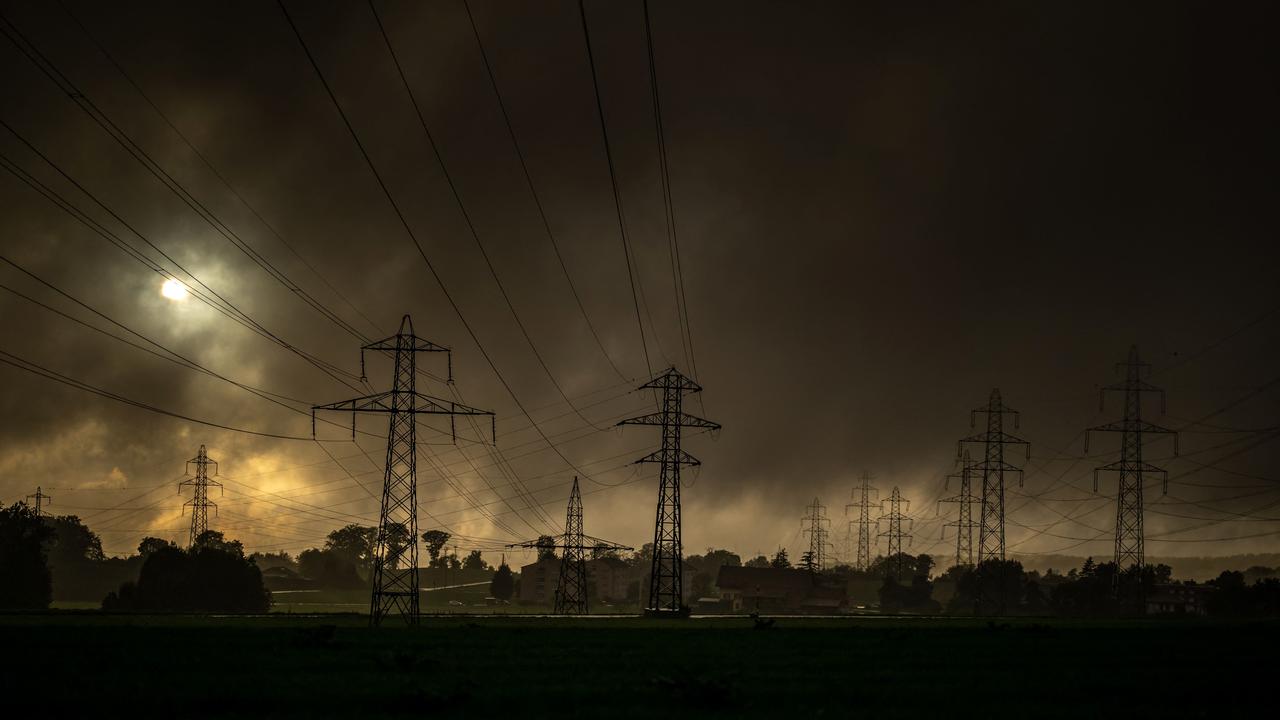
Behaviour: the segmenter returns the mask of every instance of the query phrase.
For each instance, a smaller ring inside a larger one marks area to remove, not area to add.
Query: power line
[[[368,0],[368,4],[386,48],[416,115],[427,142],[449,188],[470,235],[474,242],[508,310],[539,365],[558,393],[584,423],[602,430],[583,415],[569,398],[547,364],[515,307],[510,295],[502,282],[468,211],[432,133],[429,128],[416,97],[406,76],[387,32],[372,0]]]
[[[65,212],[135,260],[142,263],[161,276],[178,282],[193,295],[212,308],[266,339],[293,353],[337,381],[353,389],[359,389],[339,375],[355,376],[292,345],[259,323],[211,288],[165,252],[61,168],[1,118],[0,124],[31,151],[104,211],[213,297],[217,302],[206,297],[203,292],[178,278],[83,212],[59,194],[23,170],[0,152],[0,165],[37,192],[44,196]]]
[[[263,432],[230,426],[197,418],[171,411],[106,390],[62,374],[8,352],[0,349],[0,362],[41,377],[124,404],[132,406],[155,413],[207,426],[239,433],[263,437],[288,440],[311,440],[306,437]]]
[[[21,53],[25,56],[87,115],[141,165],[212,228],[297,297],[343,330],[360,339],[366,339],[363,335],[334,312],[312,297],[243,240],[161,166],[90,99],[19,30],[0,12],[0,20],[9,30],[0,29]]]
[[[661,101],[648,0],[643,1],[645,33],[653,111],[660,170],[660,177],[668,238],[668,253],[671,264],[678,322],[681,333],[681,342],[694,378],[698,376],[682,266],[679,250],[678,234],[672,194],[665,129],[662,118]]]
[[[440,290],[476,347],[508,394],[524,416],[528,418],[538,433],[566,464],[584,477],[591,478],[547,439],[544,431],[532,417],[501,372],[461,310],[438,272],[371,158],[359,136],[324,75],[315,58],[283,1],[276,0],[289,26],[299,43],[316,76],[343,122],[348,132],[406,233],[419,253]],[[552,524],[548,515],[543,521]]]
[[[630,243],[626,229],[622,199],[607,129],[594,56],[590,39],[589,29],[583,0],[579,0],[579,8],[587,55],[591,73],[594,94],[613,195],[620,236],[623,247],[627,271],[647,374],[650,378],[654,374],[650,359],[641,316],[637,290],[637,268],[633,268]]]
[[[175,124],[152,99],[96,37],[62,0],[58,0],[59,5],[97,49],[172,131],[232,194],[277,240],[350,309],[376,330],[378,326],[362,312],[283,237],[279,231],[251,204],[247,200],[200,149]]]
[[[569,271],[539,195],[534,185],[524,152],[518,140],[505,102],[500,91],[493,68],[482,40],[468,1],[463,0],[463,5],[476,40],[478,49],[524,177],[542,224],[562,272],[581,315],[601,353],[619,378],[628,382],[632,380],[624,375],[604,346],[597,330],[586,311],[581,297]]]

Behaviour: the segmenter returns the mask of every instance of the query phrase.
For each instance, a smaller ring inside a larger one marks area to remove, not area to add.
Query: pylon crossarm
[[[381,351],[411,350],[421,352],[452,352],[449,347],[437,344],[422,338],[413,337],[411,345],[407,347],[398,346],[398,336],[393,336],[362,346],[360,350]]]
[[[583,535],[583,549],[590,550],[610,550],[631,551],[635,549],[631,546],[627,546],[587,535]]]
[[[638,459],[633,462],[633,464],[647,463],[661,463],[669,461],[675,464],[694,466],[701,466],[701,461],[684,450],[680,450],[675,453],[673,453],[674,457],[668,458],[667,451],[660,449]]]
[[[493,412],[472,407],[451,401],[437,398],[416,392],[410,393],[389,391],[328,404],[314,406],[312,410],[325,410],[355,412],[409,412],[408,408],[400,407],[393,407],[392,399],[396,396],[412,395],[416,401],[412,412],[422,414],[471,415],[493,415]]]
[[[700,392],[703,388],[696,382],[680,373],[673,366],[660,375],[642,385],[637,389],[654,389],[665,390],[669,389],[676,390],[686,393]]]

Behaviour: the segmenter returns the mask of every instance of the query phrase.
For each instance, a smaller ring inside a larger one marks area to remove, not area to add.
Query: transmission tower
[[[588,580],[586,562],[586,551],[598,552],[616,550],[630,551],[634,548],[584,535],[583,509],[578,479],[575,475],[567,508],[565,530],[556,543],[550,546],[543,541],[535,540],[508,545],[509,548],[548,549],[562,549],[561,561],[554,599],[554,613],[567,615],[578,614],[588,614]]]
[[[683,395],[702,391],[702,387],[672,368],[639,388],[660,391],[660,408],[658,412],[623,420],[617,425],[649,425],[662,427],[662,444],[659,450],[634,462],[660,464],[660,482],[654,535],[652,568],[646,615],[683,615],[680,474],[682,465],[698,466],[701,462],[681,449],[682,428],[691,427],[719,430],[721,426],[717,423],[687,414],[682,411]]]
[[[193,547],[197,539],[208,530],[207,512],[212,507],[217,514],[217,505],[208,499],[208,487],[223,488],[221,483],[209,477],[208,469],[211,464],[214,469],[214,474],[218,475],[218,463],[208,457],[205,445],[201,445],[195,457],[186,462],[186,474],[191,475],[191,465],[195,466],[194,476],[179,483],[178,489],[180,495],[183,487],[191,486],[194,490],[192,498],[185,502],[183,508],[191,508],[191,517],[188,548]]]
[[[888,529],[877,536],[887,538],[888,548],[886,559],[886,575],[892,567],[896,567],[896,579],[901,580],[903,572],[903,558],[902,541],[905,536],[910,543],[911,533],[904,533],[903,522],[907,522],[909,531],[914,521],[906,516],[902,511],[910,502],[901,497],[899,488],[895,486],[892,491],[890,498],[881,502],[881,510],[882,514],[877,520],[877,529],[880,522],[888,522]],[[884,503],[888,503],[889,511],[884,512]]]
[[[1178,437],[1175,431],[1142,421],[1142,393],[1159,393],[1161,401],[1161,414],[1165,411],[1165,398],[1163,390],[1146,382],[1143,378],[1150,375],[1151,365],[1140,361],[1136,346],[1131,348],[1126,362],[1117,364],[1117,369],[1125,374],[1124,384],[1107,386],[1101,390],[1100,409],[1108,391],[1125,393],[1124,420],[1086,429],[1085,451],[1088,452],[1090,432],[1118,432],[1122,434],[1121,453],[1118,461],[1096,468],[1094,472],[1094,491],[1098,490],[1098,474],[1102,471],[1119,473],[1115,541],[1115,561],[1118,571],[1134,565],[1140,567],[1144,565],[1143,498],[1144,476],[1149,473],[1162,475],[1162,491],[1167,493],[1168,471],[1145,462],[1143,458],[1143,434],[1173,434],[1174,454],[1178,454]]]
[[[1003,404],[999,390],[992,389],[987,406],[977,408],[971,412],[971,428],[975,425],[977,415],[981,413],[987,415],[987,428],[985,432],[962,439],[958,444],[957,457],[960,457],[964,443],[981,443],[984,448],[984,460],[973,465],[972,469],[982,474],[982,498],[978,558],[979,562],[1005,559],[1005,472],[1018,472],[1020,487],[1023,483],[1022,470],[1005,461],[1005,445],[1018,444],[1025,446],[1027,459],[1029,460],[1029,443],[1003,431],[1003,417],[1007,414],[1013,414],[1015,429],[1019,427],[1019,412]]]
[[[828,528],[830,521],[826,516],[826,509],[815,496],[811,505],[807,506],[808,513],[802,518],[802,531],[809,536],[809,549],[807,555],[807,563],[811,569],[820,571],[825,570],[827,566]]]
[[[877,489],[869,485],[870,480],[874,479],[874,475],[864,471],[861,476],[861,484],[852,490],[852,495],[858,502],[847,504],[845,508],[846,517],[850,515],[850,510],[858,508],[856,557],[854,567],[861,571],[869,571],[871,564],[871,528],[870,508],[880,506]],[[874,503],[871,498],[872,494],[876,495]]]
[[[409,625],[417,625],[419,617],[418,547],[416,475],[416,415],[449,415],[451,436],[456,443],[455,416],[490,416],[493,427],[494,413],[425,395],[416,390],[416,355],[420,352],[450,352],[447,348],[415,336],[409,315],[404,315],[397,335],[361,347],[361,364],[363,380],[366,351],[389,352],[394,356],[393,390],[312,408],[312,430],[314,438],[316,411],[325,410],[349,412],[352,416],[352,441],[356,440],[356,413],[383,413],[390,415],[381,508],[374,554],[370,624],[377,627],[387,615],[398,612]],[[448,382],[452,382],[452,364],[450,355]]]
[[[949,489],[949,481],[954,478],[959,480],[960,489],[957,495],[940,500],[939,502],[957,503],[960,515],[956,521],[948,523],[943,527],[955,527],[957,531],[955,566],[974,566],[973,539],[973,529],[980,525],[972,519],[972,506],[977,505],[981,506],[982,499],[972,493],[972,479],[974,464],[971,459],[969,451],[965,449],[960,472],[948,475],[943,489]]]
[[[36,493],[26,496],[26,499],[34,500],[33,508],[37,517],[43,517],[43,504],[51,504],[52,497],[42,493],[42,488],[38,485]]]

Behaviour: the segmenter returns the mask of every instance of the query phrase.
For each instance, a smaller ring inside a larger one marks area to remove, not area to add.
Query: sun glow
[[[179,301],[185,300],[188,296],[188,292],[184,285],[176,279],[169,279],[164,282],[161,289],[161,294],[165,297],[172,300]]]

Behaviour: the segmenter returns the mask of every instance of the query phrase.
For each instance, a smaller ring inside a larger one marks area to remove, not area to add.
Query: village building
[[[716,583],[724,609],[731,612],[838,613],[847,605],[847,591],[843,585],[829,586],[818,581],[819,577],[806,570],[787,568],[726,566],[720,568]]]
[[[1205,585],[1173,583],[1156,584],[1153,591],[1146,599],[1146,614],[1207,615],[1206,601],[1208,596],[1217,589]]]
[[[616,558],[600,558],[586,561],[590,597],[606,602],[620,602],[625,601],[629,584],[634,581],[637,574],[636,569]],[[560,571],[561,561],[559,557],[549,557],[521,567],[518,601],[523,604],[553,604]]]

